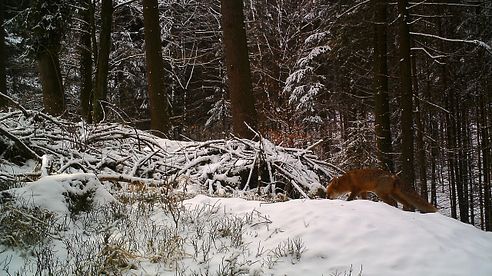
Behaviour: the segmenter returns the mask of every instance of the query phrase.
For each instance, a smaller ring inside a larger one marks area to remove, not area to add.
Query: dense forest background
[[[0,23],[0,105],[4,108],[15,108],[14,101],[27,108],[90,123],[112,121],[152,130],[168,138],[203,140],[226,137],[231,133],[248,138],[248,132],[240,129],[245,122],[268,139],[283,146],[305,147],[322,140],[314,149],[318,155],[343,170],[360,167],[379,166],[400,174],[433,204],[441,205],[437,194],[445,194],[453,217],[492,231],[491,189],[492,163],[492,2],[487,0],[408,1],[358,0],[246,0],[242,1],[192,0],[139,1],[107,0],[2,0]]]

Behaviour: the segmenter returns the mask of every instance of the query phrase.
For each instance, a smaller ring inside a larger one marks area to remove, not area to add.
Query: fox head
[[[347,192],[348,191],[345,191],[341,190],[341,186],[339,182],[339,177],[334,177],[329,183],[326,190],[326,198],[331,199],[337,198],[339,196]]]

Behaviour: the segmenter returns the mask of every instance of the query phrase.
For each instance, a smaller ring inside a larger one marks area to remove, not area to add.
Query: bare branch
[[[39,155],[26,145],[26,144],[6,130],[1,127],[0,128],[0,135],[2,135],[8,138],[13,141],[16,147],[23,153],[27,156],[34,159],[39,160],[43,159],[39,156]]]
[[[455,39],[451,38],[447,38],[435,35],[423,33],[410,32],[411,35],[426,37],[437,39],[444,41],[451,42],[457,42],[462,43],[473,44],[483,48],[490,54],[492,55],[492,46],[489,45],[482,41],[478,40]]]

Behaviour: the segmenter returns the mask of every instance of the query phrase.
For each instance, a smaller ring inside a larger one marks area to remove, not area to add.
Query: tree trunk
[[[419,184],[420,193],[421,197],[428,201],[427,174],[427,163],[425,151],[425,140],[424,142],[425,125],[422,118],[424,113],[422,105],[420,104],[420,100],[415,101],[416,114],[415,112],[416,136],[416,146],[417,144],[416,154],[417,162],[419,170],[419,178],[420,186]],[[417,66],[416,65],[417,61],[415,56],[412,56],[411,59],[413,75],[412,77],[413,81],[413,89],[415,94],[419,93]]]
[[[467,189],[467,173],[466,169],[467,163],[467,158],[464,149],[466,141],[466,132],[464,126],[467,120],[465,112],[462,110],[458,110],[458,107],[456,103],[456,118],[457,122],[456,127],[456,134],[457,146],[456,151],[457,155],[456,162],[456,173],[457,177],[456,186],[457,191],[458,207],[461,221],[467,223],[469,222],[468,206]]]
[[[243,4],[243,0],[221,0],[221,7],[224,47],[228,81],[229,91],[231,102],[233,129],[234,134],[242,138],[248,138],[250,139],[254,137],[254,133],[250,131],[247,125],[253,129],[257,129],[257,115],[255,107],[255,99],[252,90],[250,67],[247,44],[246,33],[244,23]]]
[[[485,219],[484,206],[483,181],[483,177],[484,173],[482,170],[482,151],[478,150],[477,153],[477,161],[478,173],[477,177],[478,181],[478,199],[480,218],[480,226],[481,230],[485,230]],[[482,96],[479,96],[479,99],[475,111],[476,120],[477,124],[477,129],[480,130],[482,129],[481,111],[483,102],[481,101]],[[478,149],[482,149],[482,134],[479,130],[476,136],[476,144]]]
[[[490,132],[491,126],[488,117],[490,116],[488,113],[487,106],[490,105],[490,98],[485,95],[481,97],[481,120],[482,128],[481,126],[482,150],[482,168],[484,176],[483,179],[483,187],[484,213],[485,227],[486,231],[492,231],[492,209],[491,186],[491,175],[492,171],[491,156],[491,149]]]
[[[7,56],[5,50],[5,42],[4,19],[4,1],[0,1],[0,58],[0,92],[6,94],[7,96],[6,75],[6,70],[5,57]],[[8,100],[0,96],[0,108],[7,106]]]
[[[455,118],[454,105],[454,93],[448,88],[446,88],[447,94],[448,94],[445,107],[449,111],[446,115],[447,154],[448,163],[449,185],[450,196],[451,212],[451,216],[457,219],[456,185],[457,178],[456,171],[456,156],[455,152],[456,148],[456,127],[454,122]],[[443,68],[443,74],[442,78],[444,82],[447,79],[445,70]]]
[[[439,153],[439,146],[437,145],[438,131],[439,126],[435,119],[429,119],[432,117],[428,115],[429,131],[431,136],[437,140],[431,142],[430,157],[431,174],[430,185],[430,202],[435,206],[437,206],[437,178],[438,180],[437,173],[437,161]]]
[[[42,86],[43,96],[43,105],[46,112],[52,115],[61,115],[65,109],[64,92],[63,90],[62,79],[59,62],[58,51],[57,47],[50,48],[45,48],[38,56],[38,66],[39,74]]]
[[[437,179],[436,160],[438,156],[438,148],[436,145],[432,145],[431,152],[431,185],[430,183],[431,189],[431,193],[430,202],[435,206],[437,206]],[[437,137],[437,124],[431,122],[431,134],[436,136],[431,136],[433,137]]]
[[[157,0],[143,0],[144,31],[145,41],[145,49],[147,69],[147,75],[149,103],[151,122],[151,129],[156,130],[163,133],[167,133],[169,129],[169,112],[165,79],[164,63],[163,63],[160,32],[158,2]]]
[[[410,186],[414,187],[414,147],[413,108],[413,98],[412,91],[411,70],[410,47],[410,38],[408,22],[408,17],[409,19],[407,8],[408,4],[407,0],[398,0],[399,26],[399,46],[400,68],[400,80],[401,100],[400,98],[401,116],[400,122],[401,124],[401,134],[402,138],[401,145],[401,170],[402,168],[401,178]]]
[[[81,78],[80,89],[80,100],[81,104],[80,108],[82,117],[86,122],[91,123],[92,119],[91,110],[92,112],[92,91],[93,87],[92,76],[93,71],[92,50],[92,40],[91,36],[93,31],[92,28],[93,25],[91,21],[93,12],[92,0],[85,0],[84,2],[85,6],[81,10],[81,29],[79,50],[80,54],[80,74]]]
[[[390,171],[394,172],[394,165],[391,157],[392,149],[390,114],[388,90],[387,50],[387,7],[386,0],[375,0],[374,47],[374,102],[375,124],[376,137],[378,152],[378,158],[383,168]]]
[[[113,11],[112,0],[102,0],[101,15],[102,22],[100,34],[99,47],[97,62],[95,89],[92,102],[93,106],[93,122],[100,122],[104,117],[104,102],[107,97],[109,66],[109,59],[111,48],[111,35],[112,15]]]

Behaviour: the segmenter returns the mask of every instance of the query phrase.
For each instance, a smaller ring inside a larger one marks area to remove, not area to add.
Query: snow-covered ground
[[[254,209],[270,219],[271,224],[253,227],[246,234],[245,241],[250,244],[251,251],[256,252],[258,247],[271,251],[277,244],[288,239],[301,239],[304,249],[299,260],[293,261],[287,257],[271,269],[260,269],[265,275],[334,275],[338,272],[342,275],[352,267],[355,276],[362,269],[362,274],[367,276],[400,275],[441,275],[445,276],[456,275],[492,275],[492,233],[483,232],[471,226],[439,214],[425,214],[405,212],[382,203],[360,200],[350,202],[337,200],[298,200],[269,204],[232,198],[212,198],[204,196],[197,196],[184,204],[191,206],[199,204],[221,204],[225,211],[236,215],[247,214]]]
[[[87,266],[101,266],[89,271],[104,271],[109,264],[114,264],[117,257],[123,258],[120,273],[127,275],[363,275],[368,276],[431,275],[492,276],[492,233],[488,233],[440,214],[425,214],[405,212],[382,203],[363,200],[347,201],[322,199],[316,200],[292,200],[284,202],[269,203],[235,198],[223,198],[197,195],[175,205],[176,210],[169,212],[169,201],[160,201],[147,208],[142,207],[142,202],[126,203],[127,220],[116,220],[98,228],[90,222],[99,220],[96,209],[108,209],[107,205],[114,201],[96,178],[90,174],[43,177],[38,181],[25,187],[10,190],[7,199],[11,196],[57,214],[60,219],[66,219],[70,203],[67,199],[67,193],[81,194],[91,189],[96,215],[89,216],[81,223],[83,215],[70,216],[75,222],[63,224],[65,228],[56,228],[57,233],[52,233],[50,260],[57,266],[54,274],[74,274],[75,268],[87,262]],[[24,253],[25,249],[0,246],[0,275],[15,275],[18,270],[23,275],[34,275],[40,268],[40,262],[50,262]],[[91,262],[107,255],[109,250],[112,256],[96,264]],[[50,274],[46,269],[42,275]]]

